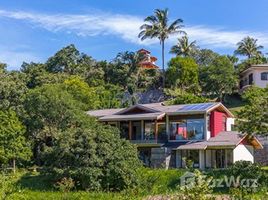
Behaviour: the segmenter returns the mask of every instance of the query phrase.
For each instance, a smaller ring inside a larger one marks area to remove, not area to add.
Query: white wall
[[[254,84],[259,87],[264,88],[268,85],[268,80],[261,80],[261,73],[264,72],[268,72],[268,68],[267,70],[255,70],[254,73],[253,78],[254,76]]]
[[[235,118],[227,118],[226,123],[226,131],[232,131],[232,125],[236,124],[235,123]]]
[[[268,69],[264,70],[266,69],[252,69],[248,71],[247,71],[240,80],[242,80],[243,78],[243,80],[247,78],[248,79],[249,74],[251,74],[252,72],[253,76],[253,81],[254,85],[258,86],[259,87],[264,88],[268,85],[268,81],[266,80],[261,80],[261,73],[263,72],[267,72],[268,70]]]
[[[233,162],[240,161],[238,160],[251,161],[253,164],[254,160],[254,150],[252,146],[248,145],[245,145],[241,144],[237,146],[233,151]]]

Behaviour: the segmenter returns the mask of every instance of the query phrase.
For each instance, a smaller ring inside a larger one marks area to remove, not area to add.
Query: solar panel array
[[[203,103],[201,104],[196,104],[186,105],[179,109],[179,111],[204,111],[206,110],[215,104],[216,103]]]

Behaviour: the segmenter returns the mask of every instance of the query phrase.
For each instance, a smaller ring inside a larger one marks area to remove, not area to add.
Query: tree
[[[259,40],[247,36],[239,42],[237,44],[237,48],[234,53],[237,55],[241,55],[246,56],[249,58],[256,57],[261,57],[262,55],[261,49],[263,49],[263,46],[257,44],[257,41]]]
[[[168,67],[166,72],[167,82],[170,87],[178,87],[184,90],[192,92],[195,92],[199,90],[198,77],[198,67],[194,60],[192,58],[184,57],[186,58],[180,57],[175,57],[177,58],[172,58],[168,64]]]
[[[224,100],[225,93],[226,94],[231,94],[233,90],[237,85],[238,79],[235,72],[233,65],[229,59],[225,56],[218,56],[209,66],[200,68],[200,84],[202,88],[203,91],[207,93],[207,95],[214,96],[218,97],[220,101]]]
[[[84,110],[95,109],[100,108],[100,102],[96,87],[91,87],[78,76],[71,76],[71,77],[65,80],[63,84],[63,89],[65,89],[69,92],[68,93],[72,94],[73,98],[78,101],[82,102],[85,106]]]
[[[195,51],[196,51],[198,47],[196,45],[196,41],[194,41],[190,42],[188,36],[186,35],[181,38],[178,38],[178,43],[175,45],[171,47],[170,53],[176,54],[178,56],[185,56],[183,57],[189,56]]]
[[[13,169],[13,170],[15,174],[16,164],[16,160],[27,160],[30,158],[31,154],[31,148],[25,137],[25,128],[21,122],[19,120],[14,111],[9,110],[7,111],[0,111],[0,159],[1,163],[6,164],[10,161],[12,161]]]
[[[152,39],[153,38],[158,38],[160,42],[162,49],[162,60],[163,80],[163,88],[165,83],[165,79],[164,75],[165,69],[164,65],[165,65],[164,57],[165,41],[171,35],[177,33],[185,33],[185,32],[181,30],[183,21],[182,19],[177,19],[169,25],[168,13],[168,9],[160,10],[162,9],[156,9],[154,13],[154,15],[146,17],[143,21],[147,22],[140,27],[141,31],[139,34],[139,38],[140,37],[142,41],[148,38]]]
[[[268,131],[268,112],[267,114],[268,106],[268,87],[267,87],[263,89],[255,87],[251,87],[244,93],[242,97],[246,103],[242,110],[238,113],[239,119],[238,127],[241,132],[254,135],[255,134],[263,135],[267,135]]]
[[[0,73],[0,109],[5,110],[12,109],[16,111],[18,115],[19,114],[23,112],[22,110],[24,98],[28,91],[28,89],[26,85],[26,76],[23,74],[15,71],[13,72],[8,72]]]
[[[220,56],[219,54],[209,49],[196,49],[195,51],[191,52],[191,53],[190,57],[193,58],[200,68],[201,67],[208,66],[212,64],[215,59],[219,56]]]
[[[86,124],[87,124],[86,128],[73,128],[63,131],[55,141],[53,146],[46,146],[43,155],[45,161],[44,166],[53,171],[57,178],[70,177],[77,183],[76,187],[81,189],[92,190],[105,190],[118,191],[132,186],[135,184],[137,177],[137,170],[141,165],[139,160],[138,160],[136,147],[132,145],[127,141],[120,138],[119,130],[109,126],[105,126],[88,117]]]

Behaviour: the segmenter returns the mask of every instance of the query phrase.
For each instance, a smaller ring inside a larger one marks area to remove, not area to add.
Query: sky
[[[236,43],[246,36],[257,38],[259,43],[266,47],[263,51],[268,52],[268,0],[262,0],[153,0],[53,0],[0,0],[0,62],[8,63],[8,70],[18,70],[23,62],[44,62],[60,49],[70,44],[74,44],[78,50],[91,56],[97,60],[104,60],[111,61],[119,52],[128,51],[135,51],[141,48],[149,49],[153,55],[159,57],[158,64],[160,65],[161,48],[158,40],[148,40],[142,41],[138,38],[139,28],[143,23],[145,17],[153,14],[154,10],[168,8],[170,21],[180,18],[183,19],[184,26],[183,30],[186,31],[191,41],[195,40],[200,48],[209,48],[221,54],[232,54],[236,47]],[[176,43],[177,39],[180,35],[173,35],[167,40],[166,47],[166,60],[170,59],[173,55],[169,54],[170,47]]]

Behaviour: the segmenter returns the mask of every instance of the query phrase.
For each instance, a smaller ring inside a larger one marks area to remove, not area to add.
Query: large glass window
[[[132,139],[135,140],[141,140],[141,121],[136,121],[132,123]]]
[[[268,80],[268,72],[264,72],[262,73],[261,74],[261,80]]]
[[[151,122],[144,122],[144,139],[147,140],[155,139],[155,130],[154,132],[155,128],[155,123]]]
[[[204,139],[204,119],[188,119],[186,120],[182,120],[179,122],[171,122],[170,125],[170,140],[200,140]]]
[[[167,140],[166,128],[166,124],[164,123],[158,123],[158,139],[161,140]]]
[[[199,151],[197,150],[182,150],[181,155],[182,161],[182,165],[183,163],[182,167],[186,167],[184,166],[190,167],[199,168]],[[190,165],[192,166],[189,166]]]
[[[127,139],[129,139],[129,123],[127,122],[121,122],[120,125],[120,129],[121,137]]]

